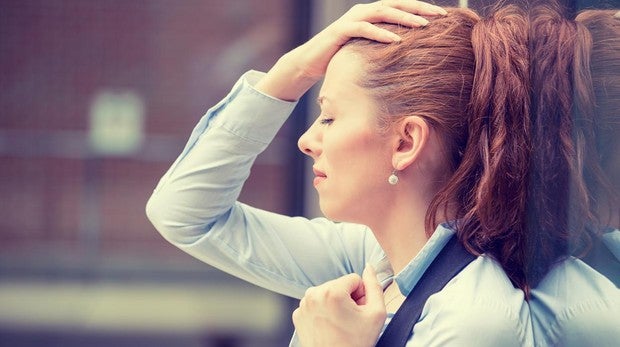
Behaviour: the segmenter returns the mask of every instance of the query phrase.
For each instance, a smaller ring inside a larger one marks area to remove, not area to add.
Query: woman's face
[[[387,192],[391,187],[386,181],[392,170],[390,144],[386,135],[379,128],[377,119],[378,107],[367,91],[356,83],[363,70],[364,63],[358,55],[344,48],[336,54],[329,64],[319,96],[318,101],[322,112],[312,125],[300,138],[298,144],[301,151],[313,158],[314,185],[318,192],[322,212],[329,218],[335,220],[370,224],[372,217],[381,215],[381,208],[387,200]]]

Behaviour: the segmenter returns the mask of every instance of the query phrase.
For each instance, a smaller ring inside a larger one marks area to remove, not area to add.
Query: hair
[[[591,86],[587,61],[589,56],[588,49],[591,43],[583,28],[563,16],[557,8],[541,5],[531,11],[531,27],[534,34],[531,39],[532,146],[527,211],[527,240],[525,244],[526,261],[525,266],[526,278],[534,286],[547,272],[554,263],[571,253],[569,243],[575,238],[573,248],[584,248],[591,243],[591,237],[585,230],[584,216],[589,214],[589,201],[583,181],[584,133],[579,134],[575,126],[580,120],[572,118],[575,106],[574,97],[591,100]],[[589,111],[584,109],[582,120],[589,118]]]
[[[613,83],[618,92],[618,62],[593,62],[592,66],[608,63],[615,75],[615,84],[603,76],[591,69],[591,57],[596,60],[601,52],[595,53],[591,34],[585,26],[564,16],[558,7],[541,5],[532,10],[530,21],[533,35],[530,39],[532,111],[531,115],[532,141],[527,207],[527,236],[524,243],[526,280],[530,286],[535,286],[554,264],[570,255],[585,256],[599,237],[603,223],[599,214],[599,202],[606,201],[617,209],[617,195],[603,169],[604,157],[601,152],[605,145],[597,147],[597,142],[609,143],[614,136],[606,133],[612,125],[612,111],[617,122],[616,109],[601,110],[596,104],[597,99],[605,103],[613,95],[604,95]],[[607,57],[612,56],[618,57],[618,36],[615,36],[616,46],[614,54],[605,41],[597,40],[597,51],[607,51]],[[596,74],[596,87],[592,86]],[[608,199],[600,200],[606,194]]]
[[[592,157],[600,159],[592,164],[599,165],[601,174],[593,176],[586,182],[594,197],[595,204],[592,209],[598,212],[608,208],[607,218],[599,217],[600,224],[620,228],[620,225],[611,225],[620,215],[620,169],[618,161],[620,149],[620,115],[618,111],[620,107],[620,10],[588,10],[581,13],[576,17],[576,21],[587,28],[592,39],[590,67],[594,98],[591,102],[583,101],[586,105],[579,107],[591,110],[593,119],[595,139],[588,139],[597,147],[593,148],[598,155]],[[599,207],[598,203],[607,204]]]
[[[484,253],[491,255],[499,262],[515,285],[525,290],[526,285],[522,269],[523,256],[520,245],[524,236],[524,217],[529,149],[527,117],[529,113],[527,23],[525,14],[516,6],[508,6],[498,10],[488,18],[482,19],[473,11],[465,9],[448,9],[448,15],[433,19],[426,27],[415,29],[386,26],[403,37],[402,43],[385,45],[366,40],[355,39],[347,43],[368,62],[368,70],[359,83],[369,90],[382,107],[386,117],[381,118],[381,124],[388,125],[405,116],[420,115],[438,133],[444,147],[448,174],[442,187],[434,197],[426,214],[426,230],[430,235],[443,216],[458,221],[455,225],[457,235],[469,252],[478,255]]]
[[[590,150],[588,166],[586,167],[585,184],[591,197],[590,212],[593,219],[587,221],[598,234],[614,228],[620,228],[620,155],[620,141],[618,137],[620,130],[620,115],[618,111],[620,103],[620,12],[616,10],[587,10],[578,15],[576,21],[587,28],[592,39],[590,68],[594,100],[577,100],[580,109],[590,110],[595,138],[585,138]],[[584,261],[613,282],[616,286],[620,286],[620,261],[614,258],[610,251],[603,243],[601,238],[596,238],[587,254],[582,257]]]

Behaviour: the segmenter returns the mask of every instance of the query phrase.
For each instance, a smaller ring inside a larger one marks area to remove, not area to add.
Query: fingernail
[[[446,15],[449,13],[446,10],[441,7],[436,7],[436,11],[440,14],[442,15]]]
[[[390,34],[392,40],[394,41],[392,42],[401,42],[402,40],[402,39],[399,35],[392,33],[391,32],[391,36]]]
[[[414,27],[419,26],[425,26],[430,22],[425,18],[420,16],[412,15],[411,15],[409,19],[410,24]]]

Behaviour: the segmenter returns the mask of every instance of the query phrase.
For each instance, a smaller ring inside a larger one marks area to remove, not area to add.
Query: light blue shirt
[[[615,257],[616,259],[620,260],[620,230],[611,230],[607,232],[602,235],[602,240],[605,245],[611,252]]]
[[[530,303],[534,337],[536,346],[564,346],[569,347],[592,346],[620,346],[620,290],[607,278],[580,260],[573,257],[569,258],[555,265],[535,289],[531,291]],[[603,241],[613,254],[620,260],[620,231],[616,230],[603,235]]]
[[[184,150],[160,181],[147,205],[147,214],[158,231],[170,242],[189,254],[228,273],[265,288],[291,297],[302,298],[306,289],[350,273],[362,273],[366,263],[374,265],[381,283],[386,286],[394,279],[406,296],[455,231],[440,225],[418,255],[398,274],[394,275],[384,253],[371,232],[366,226],[348,223],[336,223],[323,218],[312,219],[284,216],[252,207],[236,201],[257,155],[264,150],[294,108],[295,103],[282,101],[258,92],[252,86],[261,76],[260,72],[250,71],[237,82],[228,96],[207,112],[194,129]],[[522,291],[515,289],[497,262],[483,254],[473,261],[441,290],[428,299],[407,346],[533,346],[529,309]],[[299,344],[294,338],[291,346]]]

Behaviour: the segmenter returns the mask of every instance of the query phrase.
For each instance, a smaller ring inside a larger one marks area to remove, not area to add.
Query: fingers
[[[358,305],[365,305],[366,303],[366,292],[364,282],[363,284],[363,280],[358,286],[351,294],[350,296],[353,301]]]
[[[376,277],[375,271],[368,265],[361,278],[358,274],[349,274],[316,287],[308,288],[297,309],[292,312],[292,319],[301,342],[308,345],[333,346],[366,346],[368,341],[376,341],[387,314],[383,302],[382,289]],[[368,304],[358,304],[353,300],[356,295],[368,295]],[[322,331],[321,335],[315,332]],[[369,293],[365,288],[370,289]]]
[[[380,309],[370,306],[359,306],[352,300],[351,293],[356,293],[364,286],[361,276],[354,274],[350,274],[308,289],[298,308],[293,311],[292,320],[297,332],[300,344],[304,346],[374,346],[374,345],[385,322],[386,313],[384,308]]]
[[[350,295],[352,293],[357,290],[360,286],[363,286],[362,278],[358,275],[354,273],[353,273],[341,277],[335,280],[334,281],[334,282],[339,283],[342,289],[346,291],[346,293]]]
[[[361,277],[356,274],[349,274],[315,287],[311,287],[307,289],[304,296],[300,302],[300,307],[312,309],[315,305],[332,304],[341,304],[347,301],[352,303],[352,293],[360,292],[360,286],[363,293],[363,283]]]
[[[292,316],[292,320],[295,327],[298,328],[301,323],[302,318],[301,307],[298,307],[293,311]]]
[[[371,265],[367,264],[363,272],[362,278],[365,291],[366,299],[366,303],[372,305],[376,305],[382,307],[386,306],[384,304],[383,289],[380,283],[378,282],[375,270]]]
[[[373,3],[355,5],[345,14],[307,42],[288,53],[284,55],[256,85],[257,89],[271,96],[285,100],[298,100],[308,89],[322,78],[333,55],[351,38],[365,38],[386,44],[402,41],[398,35],[372,24],[381,22],[396,24],[407,27],[419,27],[427,24],[428,20],[421,16],[445,15],[446,11],[439,7],[421,1],[409,0],[384,0]]]
[[[376,273],[373,267],[367,264],[363,273],[363,282],[366,292],[366,302],[365,306],[368,319],[375,322],[375,324],[380,324],[385,321],[385,318],[387,314],[383,294],[383,290],[377,279]]]
[[[447,11],[441,7],[422,1],[400,0],[384,0],[378,2],[384,5],[393,7],[408,12],[426,16],[445,15],[447,14]]]
[[[389,43],[401,41],[400,37],[394,33],[374,25],[374,23],[390,23],[413,28],[427,25],[429,21],[420,15],[434,16],[437,15],[444,15],[447,13],[443,8],[420,1],[408,0],[385,0],[367,4],[359,4],[354,6],[334,24],[335,32],[341,34],[341,40],[340,45],[344,43],[348,38],[355,37],[361,37],[384,43]]]
[[[406,0],[385,0],[367,4],[360,4],[353,6],[346,16],[350,16],[351,20],[364,21],[375,23],[382,22],[396,24],[413,27],[423,26],[428,24],[428,20],[421,16],[430,16],[445,15],[448,13],[442,8],[422,1]]]
[[[342,30],[347,37],[364,37],[364,38],[384,43],[398,42],[402,40],[400,36],[390,31],[376,26],[368,22],[347,22],[342,24],[343,28]]]
[[[420,27],[428,24],[428,20],[413,13],[393,7],[384,5],[380,2],[375,3],[355,5],[345,16],[349,16],[352,21],[360,21],[372,23],[389,23],[412,27]]]

